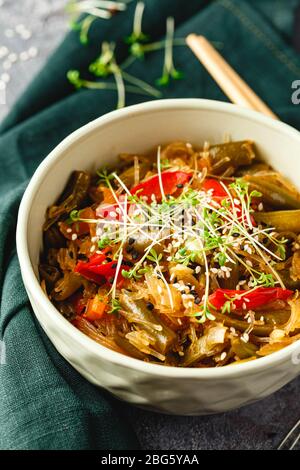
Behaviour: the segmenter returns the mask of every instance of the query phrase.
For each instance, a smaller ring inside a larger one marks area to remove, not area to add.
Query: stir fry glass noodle
[[[300,301],[297,290],[300,285],[300,194],[285,178],[260,160],[253,142],[249,140],[197,147],[185,142],[176,142],[156,148],[144,155],[122,153],[117,168],[102,168],[95,175],[84,171],[74,171],[60,197],[47,211],[44,227],[44,247],[39,266],[41,284],[46,294],[56,307],[73,325],[98,343],[117,352],[149,362],[178,367],[218,367],[256,359],[279,350],[300,338]]]

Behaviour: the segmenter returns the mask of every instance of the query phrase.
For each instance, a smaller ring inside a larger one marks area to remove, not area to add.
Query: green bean
[[[173,330],[172,330],[162,322],[160,318],[152,311],[148,309],[145,301],[141,299],[137,300],[131,298],[129,293],[124,290],[120,298],[121,307],[125,310],[120,312],[128,321],[130,323],[135,323],[142,329],[151,334],[155,339],[155,343],[154,347],[159,353],[165,354],[171,347],[174,343],[177,337]]]
[[[249,323],[247,321],[239,320],[235,318],[230,314],[230,316],[228,315],[224,315],[218,312],[213,312],[214,315],[218,321],[223,321],[224,325],[230,328],[231,327],[235,328],[237,330],[242,332],[246,331],[249,327]],[[267,324],[265,325],[257,326],[259,325],[254,326],[253,331],[252,329],[253,334],[257,335],[258,336],[269,336],[269,334],[273,331],[274,327],[274,325]]]
[[[65,300],[73,294],[80,288],[82,284],[82,280],[80,276],[74,273],[70,272],[65,272],[63,278],[59,279],[55,285],[54,289],[51,294],[54,300],[59,301]]]
[[[82,171],[74,171],[71,176],[64,191],[58,200],[57,203],[50,207],[47,212],[47,219],[44,225],[44,230],[47,230],[63,216],[67,216],[73,209],[79,208],[84,201],[86,199],[91,179],[91,177],[89,174]]]
[[[48,292],[52,290],[57,281],[60,279],[61,275],[60,271],[56,268],[56,267],[44,264],[40,264],[42,265],[39,265],[39,272],[41,279],[45,280],[46,286],[46,288]]]
[[[221,144],[211,146],[209,152],[212,168],[212,174],[222,174],[229,167],[238,168],[239,166],[250,165],[254,159],[255,155],[253,147],[253,142],[249,140],[246,141],[232,142]]]
[[[250,184],[250,190],[255,190],[259,191],[262,195],[262,201],[270,205],[275,208],[282,209],[300,209],[300,195],[297,191],[287,187],[283,182],[281,178],[277,175],[247,175],[242,178]]]
[[[234,338],[232,341],[232,351],[242,360],[256,355],[256,351],[260,348],[259,347],[249,342],[245,343],[245,342],[240,340],[240,338]]]
[[[296,233],[300,233],[300,210],[285,210],[287,211],[282,211],[260,212],[254,213],[254,217],[257,223],[261,223],[262,222],[268,225],[273,227],[277,230],[284,231],[291,231]]]

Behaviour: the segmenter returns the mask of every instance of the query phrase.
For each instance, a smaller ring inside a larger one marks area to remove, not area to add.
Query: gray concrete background
[[[299,396],[300,390],[300,380],[298,379],[288,385],[271,397],[253,405],[221,415],[198,417],[182,417],[161,415],[144,411],[131,407],[126,413],[128,418],[132,423],[144,449],[182,450],[193,449],[271,449],[276,447],[280,441],[300,416]],[[42,66],[51,52],[60,41],[67,30],[67,19],[63,9],[67,0],[0,0],[0,81],[3,73],[10,75],[6,90],[6,105],[0,105],[0,120],[4,117],[35,74]],[[17,54],[17,59],[8,70],[3,70],[4,58],[1,59],[1,46],[9,49],[9,54]],[[29,49],[34,56],[37,51],[36,57],[28,58]],[[22,61],[20,57],[21,52],[25,53]],[[20,32],[16,32],[16,26]],[[6,82],[8,77],[4,75]]]

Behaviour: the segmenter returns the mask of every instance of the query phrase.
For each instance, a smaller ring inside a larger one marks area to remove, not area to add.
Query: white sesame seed
[[[244,332],[242,336],[241,335],[241,340],[246,343],[249,341],[249,337],[248,333]]]
[[[247,265],[251,267],[253,266],[253,263],[251,261],[247,259],[246,262]]]
[[[74,242],[77,238],[77,234],[73,233],[71,238]]]
[[[223,354],[220,355],[221,362],[222,361],[226,358],[227,354],[225,351],[221,353]]]
[[[195,269],[195,273],[197,274],[200,273],[201,269],[200,265],[199,267],[198,265]]]
[[[247,306],[245,302],[243,302],[242,305],[242,309],[245,310],[247,309]]]
[[[70,229],[69,227],[66,231],[67,233],[71,233],[72,231],[71,227]]]
[[[259,211],[263,211],[263,207],[264,209],[262,201],[260,204],[259,202],[258,209]]]
[[[36,57],[38,54],[38,49],[35,47],[30,47],[28,51],[29,56],[32,58]]]
[[[94,252],[96,248],[95,245],[91,245],[93,246],[91,247],[90,252]]]
[[[115,211],[111,211],[110,213],[109,211],[109,215],[112,217],[116,217],[117,215]]]
[[[91,242],[93,243],[97,242],[98,238],[99,237],[94,236],[92,237],[91,238]]]

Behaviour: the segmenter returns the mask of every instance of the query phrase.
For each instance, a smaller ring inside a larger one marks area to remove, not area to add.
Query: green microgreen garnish
[[[89,43],[89,34],[92,24],[98,19],[109,20],[115,13],[123,11],[127,8],[127,4],[129,0],[116,1],[110,0],[69,0],[66,9],[70,16],[70,25],[74,30],[79,32],[80,42],[85,45]]]
[[[122,307],[118,299],[114,298],[113,298],[111,302],[111,307],[109,311],[107,312],[110,314],[116,314],[120,311]]]
[[[166,29],[165,54],[162,76],[155,82],[161,86],[165,86],[169,84],[171,78],[175,80],[183,79],[183,73],[175,68],[174,64],[173,55],[174,30],[174,18],[172,17],[167,18]]]
[[[142,22],[145,5],[143,2],[138,2],[136,6],[134,17],[133,25],[133,29],[131,34],[125,38],[125,42],[133,47],[140,44],[141,43],[146,42],[150,39],[149,35],[143,33],[142,28]]]

